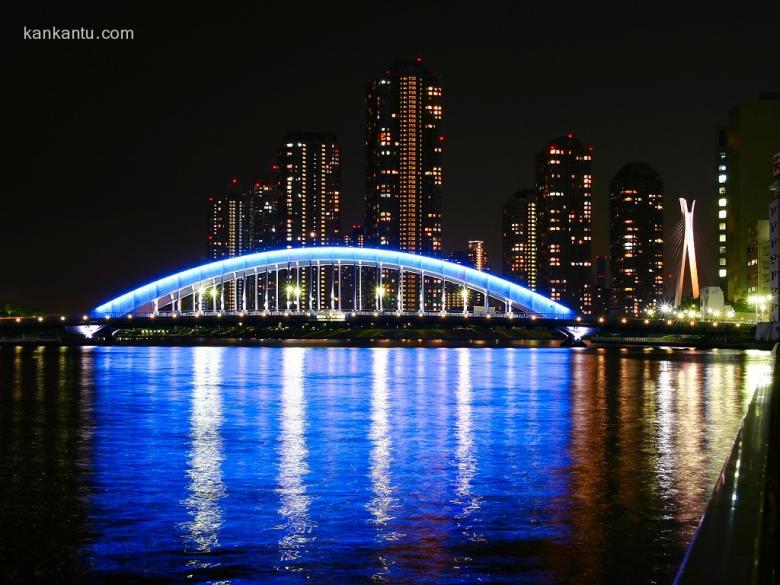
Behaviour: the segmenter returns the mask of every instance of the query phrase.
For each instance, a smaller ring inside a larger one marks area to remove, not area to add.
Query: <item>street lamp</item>
[[[288,313],[290,310],[291,300],[291,296],[294,294],[295,288],[292,284],[288,284],[286,287],[286,293],[287,297],[286,302],[286,309]]]

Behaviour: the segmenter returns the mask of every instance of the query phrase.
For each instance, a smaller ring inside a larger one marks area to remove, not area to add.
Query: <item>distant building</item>
[[[369,86],[367,99],[366,158],[367,162],[366,223],[367,245],[378,247],[389,247],[409,252],[436,256],[442,252],[442,157],[444,137],[442,133],[443,106],[441,85],[419,58],[415,61],[401,61],[393,64]]]
[[[470,261],[476,270],[483,271],[487,269],[487,258],[484,243],[482,240],[469,240],[467,243],[467,253]]]
[[[502,272],[505,277],[520,282],[532,290],[536,290],[537,284],[537,262],[538,246],[537,223],[537,194],[535,189],[524,189],[516,192],[505,202],[502,208]]]
[[[700,311],[703,319],[717,319],[724,315],[725,308],[723,291],[718,287],[702,287],[700,295]]]
[[[609,262],[612,286],[615,295],[616,309],[627,315],[639,316],[645,309],[658,303],[663,297],[664,224],[663,205],[663,182],[657,172],[645,163],[632,163],[624,166],[611,181],[609,199],[610,203]]]
[[[365,247],[365,234],[363,226],[360,224],[353,224],[350,231],[344,234],[344,244],[348,246],[357,247]]]
[[[250,190],[250,199],[252,218],[253,218],[251,228],[252,234],[250,239],[252,251],[262,251],[283,247],[282,237],[284,225],[277,178],[256,178]],[[278,170],[278,166],[274,164],[274,171]]]
[[[718,193],[718,213],[719,260],[718,271],[719,281],[726,286],[725,290],[729,299],[734,299],[746,294],[748,287],[747,260],[748,240],[748,230],[756,221],[766,218],[766,186],[772,180],[767,163],[780,147],[780,94],[767,94],[754,101],[739,104],[729,112],[727,126],[725,130],[725,152],[724,158],[719,161],[717,177]]]
[[[279,184],[284,222],[283,231],[283,243],[289,247],[341,244],[340,230],[341,212],[340,150],[334,135],[314,133],[289,133],[279,150]]]
[[[746,292],[750,295],[756,294],[763,295],[769,294],[771,288],[770,271],[770,247],[769,220],[759,220],[748,226],[746,255],[747,263],[746,267],[747,279],[747,287]]]
[[[242,191],[237,178],[232,178],[225,193],[209,196],[208,201],[208,215],[207,258],[212,259],[220,259],[238,256],[252,250],[252,237],[253,223],[251,198],[246,192]]]
[[[442,157],[444,145],[442,86],[418,57],[415,61],[399,61],[389,66],[381,76],[371,82],[367,94],[366,153],[366,207],[365,238],[367,246],[402,250],[410,253],[437,256],[442,254],[442,197],[443,175]],[[405,306],[419,306],[419,277],[407,273],[403,285]],[[440,283],[426,283],[424,305],[429,310],[441,309]]]
[[[253,251],[254,218],[252,196],[251,192],[242,189],[237,178],[232,177],[225,194],[208,196],[208,218],[207,257],[215,260],[239,256]],[[212,300],[214,308],[221,310],[234,310],[237,305],[237,297],[243,289],[237,288],[233,282],[224,285]]]
[[[592,230],[592,149],[583,145],[572,134],[551,140],[537,156],[538,227],[539,241],[538,272],[538,290],[552,299],[558,301],[581,314],[590,315],[592,311],[593,293],[591,250]]]

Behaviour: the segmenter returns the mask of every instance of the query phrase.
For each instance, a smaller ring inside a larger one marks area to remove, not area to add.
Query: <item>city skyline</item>
[[[366,81],[397,57],[421,55],[444,84],[447,115],[443,223],[445,251],[469,239],[484,239],[488,255],[498,259],[501,239],[500,206],[509,194],[533,182],[533,154],[552,136],[571,131],[594,145],[594,255],[605,254],[608,179],[624,164],[638,159],[650,163],[665,178],[667,199],[682,194],[701,202],[700,231],[706,238],[714,224],[704,208],[714,202],[713,161],[716,155],[716,128],[733,105],[772,90],[770,75],[775,58],[744,39],[757,39],[771,9],[753,7],[705,17],[732,26],[732,40],[705,32],[695,44],[676,34],[660,52],[637,45],[625,56],[615,55],[596,33],[626,18],[627,33],[648,39],[655,24],[680,33],[695,15],[685,13],[673,23],[651,12],[641,24],[619,9],[586,17],[594,33],[587,55],[571,53],[571,41],[542,49],[550,23],[535,31],[510,8],[501,22],[478,15],[466,21],[457,9],[445,15],[430,7],[415,13],[421,22],[440,21],[441,28],[379,43],[332,21],[340,33],[319,54],[320,66],[304,48],[296,48],[286,40],[286,24],[269,33],[274,40],[266,53],[253,42],[251,51],[194,48],[202,29],[163,31],[171,19],[163,13],[157,26],[139,25],[133,45],[105,47],[103,54],[72,43],[57,53],[10,42],[16,56],[10,78],[20,90],[16,110],[30,113],[11,125],[7,138],[20,155],[18,172],[10,177],[9,214],[36,219],[43,247],[55,257],[47,276],[61,283],[64,292],[52,303],[42,303],[45,278],[32,268],[41,251],[25,251],[10,260],[10,269],[20,276],[14,287],[0,287],[0,296],[11,302],[60,310],[79,310],[82,297],[98,301],[97,291],[76,291],[79,280],[99,272],[102,287],[119,291],[147,278],[205,258],[202,242],[206,219],[199,202],[231,176],[250,177],[263,171],[285,133],[295,129],[334,132],[342,145],[343,227],[363,221],[363,166],[364,102]],[[738,82],[723,78],[733,60],[710,66],[704,55],[725,43],[741,69]],[[216,38],[228,34],[241,44],[253,18],[236,28],[238,16],[209,23]],[[458,36],[467,24],[482,46],[440,49],[437,40]],[[650,82],[639,73],[613,76],[622,61],[666,68]],[[539,58],[567,60],[573,77],[564,86]],[[22,197],[31,176],[47,186],[41,202]],[[125,229],[142,229],[145,236],[132,247],[111,236]],[[56,23],[63,16],[49,10],[33,12],[30,24]],[[402,6],[378,25],[389,31],[411,13]],[[513,23],[527,33],[518,46],[506,35]],[[575,30],[576,7],[556,25],[565,30]],[[105,9],[91,16],[92,20],[121,18],[122,12]],[[696,87],[683,81],[695,61],[699,78]],[[4,234],[9,243],[21,237],[21,225],[14,225]],[[635,89],[630,105],[617,95],[620,87]],[[317,38],[320,22],[311,18],[302,25]],[[716,258],[702,258],[703,272],[713,274]],[[51,73],[45,78],[32,78],[29,73],[43,66]],[[176,34],[180,49],[168,49],[167,34]],[[66,271],[60,268],[74,255],[82,262]],[[257,59],[263,60],[259,74],[248,75]],[[40,101],[58,86],[58,100]],[[75,140],[79,158],[57,155],[73,150]],[[262,57],[285,54],[284,62]],[[366,50],[353,51],[359,37]],[[57,223],[60,217],[72,218],[67,226]],[[152,85],[136,83],[143,75]],[[187,59],[176,57],[193,48]]]

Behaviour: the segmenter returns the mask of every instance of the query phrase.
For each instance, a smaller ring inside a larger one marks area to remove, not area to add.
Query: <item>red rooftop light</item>
[[[232,184],[237,184],[238,180],[236,177],[233,177],[231,181]]]
[[[417,62],[420,63],[421,63],[423,59],[422,58],[421,56],[417,56],[416,59]]]
[[[572,134],[571,132],[567,134],[567,138],[570,139],[574,138],[573,137],[573,132]]]

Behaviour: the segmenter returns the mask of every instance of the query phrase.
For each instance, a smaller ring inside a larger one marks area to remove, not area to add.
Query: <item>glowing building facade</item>
[[[288,247],[340,244],[341,202],[340,149],[334,135],[314,133],[290,133],[280,148],[278,164],[278,172],[283,221],[282,242]]]
[[[244,191],[242,191],[237,178],[232,178],[225,193],[221,195],[213,195],[208,197],[208,215],[207,255],[208,259],[223,259],[237,256],[252,250],[252,240],[253,222],[251,197]]]
[[[719,282],[731,301],[747,293],[748,285],[747,261],[748,231],[758,220],[767,219],[768,211],[767,185],[772,181],[771,170],[768,164],[780,146],[780,94],[766,94],[756,100],[739,104],[728,113],[728,125],[721,134],[717,176],[718,268]]]
[[[442,201],[444,136],[442,132],[443,110],[441,85],[419,59],[394,63],[378,78],[372,81],[367,93],[366,156],[366,208],[365,237],[367,246],[438,256],[442,254]],[[407,304],[414,304],[422,290],[416,276],[411,274],[402,286]],[[441,305],[435,285],[424,290],[433,306]]]
[[[538,245],[537,222],[537,194],[535,189],[518,190],[505,202],[502,208],[502,272],[505,277],[523,283],[531,290],[536,290],[537,282],[537,259]]]
[[[610,205],[609,264],[611,269],[612,287],[615,300],[615,309],[626,315],[639,316],[643,310],[660,302],[663,296],[664,227],[663,220],[663,181],[655,170],[645,163],[632,163],[624,166],[611,181],[609,200]]]
[[[581,314],[590,315],[592,311],[593,295],[591,247],[592,233],[592,148],[585,146],[571,134],[550,141],[537,156],[538,228],[539,245],[537,290],[553,299],[561,302]]]
[[[443,108],[441,86],[428,69],[418,60],[409,62],[397,62],[390,66],[381,77],[371,82],[367,97],[366,153],[367,173],[366,196],[366,235],[367,245],[438,256],[442,250],[442,191],[443,177],[442,160],[444,137],[442,133]]]
[[[480,240],[469,240],[467,243],[467,247],[466,251],[470,262],[473,267],[479,271],[483,271],[487,269],[487,258],[484,241]]]
[[[273,177],[255,180],[250,190],[250,196],[252,220],[251,232],[251,251],[262,251],[276,248],[282,245],[282,230],[284,225],[279,198],[278,180]],[[278,171],[278,165],[274,165],[274,171]]]

